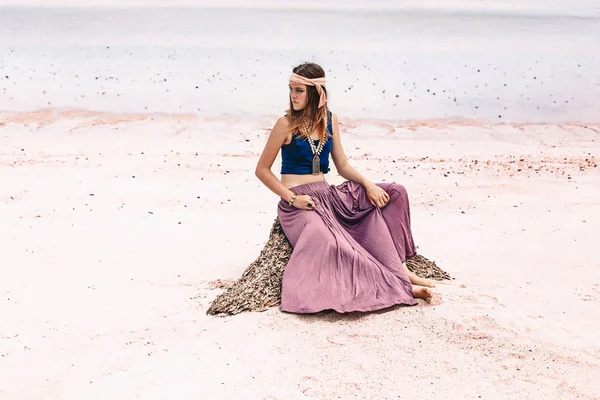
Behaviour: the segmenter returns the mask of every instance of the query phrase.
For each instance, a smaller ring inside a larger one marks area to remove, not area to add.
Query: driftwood
[[[292,247],[282,229],[278,218],[276,218],[270,232],[269,239],[258,257],[243,273],[237,281],[217,281],[212,283],[215,288],[227,288],[224,292],[216,297],[206,313],[210,315],[222,314],[233,315],[245,311],[263,311],[269,308],[280,304],[282,279],[284,270],[292,252]],[[449,274],[441,269],[433,262],[420,255],[416,255],[406,261],[408,269],[423,278],[438,280],[452,279]]]

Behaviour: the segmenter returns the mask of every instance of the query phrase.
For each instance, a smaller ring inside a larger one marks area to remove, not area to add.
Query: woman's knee
[[[405,197],[409,196],[408,195],[406,188],[402,185],[394,182],[390,184],[389,189],[390,192],[396,192],[402,196]]]

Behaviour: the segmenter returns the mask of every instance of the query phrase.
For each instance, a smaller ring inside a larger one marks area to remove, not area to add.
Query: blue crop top
[[[312,174],[312,166],[313,154],[307,139],[300,138],[297,134],[293,134],[290,144],[285,144],[281,146],[282,159],[281,174],[294,174],[303,175]],[[332,146],[332,129],[331,112],[328,110],[328,117],[327,130],[329,134],[326,142],[319,156],[321,171],[326,174],[330,170],[329,165],[329,157]],[[318,140],[314,140],[315,145],[318,145]]]

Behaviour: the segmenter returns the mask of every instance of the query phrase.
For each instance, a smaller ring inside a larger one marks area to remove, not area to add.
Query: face
[[[307,90],[306,85],[298,84],[291,84],[290,87],[290,99],[292,103],[294,110],[298,111],[304,109],[306,106],[308,101]]]

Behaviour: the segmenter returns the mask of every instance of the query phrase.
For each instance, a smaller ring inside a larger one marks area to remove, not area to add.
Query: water
[[[287,80],[292,67],[304,61],[316,61],[327,70],[331,109],[346,117],[404,120],[463,118],[495,122],[557,122],[600,123],[600,17],[590,9],[556,8],[510,12],[485,8],[437,11],[428,8],[363,11],[288,9],[196,8],[78,8],[0,7],[0,111],[30,111],[42,108],[79,109],[113,112],[150,112],[251,115],[281,115],[287,107]]]

